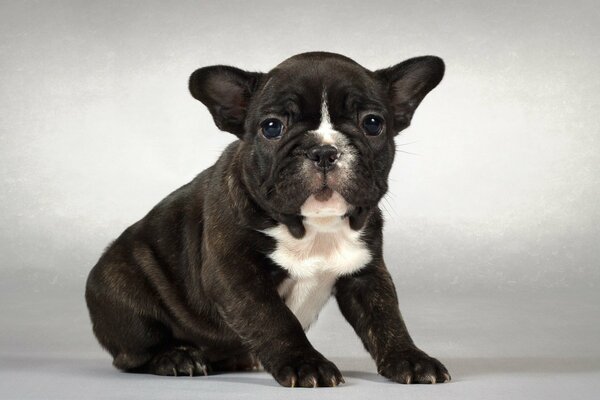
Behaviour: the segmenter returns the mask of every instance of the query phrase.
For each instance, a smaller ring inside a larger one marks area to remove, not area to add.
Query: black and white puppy
[[[379,374],[401,383],[438,383],[451,379],[445,367],[415,346],[401,317],[395,288],[382,256],[382,217],[378,204],[388,189],[387,181],[395,153],[394,137],[408,126],[419,103],[443,79],[444,62],[433,56],[413,58],[386,69],[369,71],[347,57],[322,51],[292,56],[267,73],[248,72],[229,66],[202,67],[193,73],[188,84],[192,95],[208,107],[218,128],[235,134],[238,139],[228,146],[215,164],[168,196],[109,246],[89,275],[86,296],[95,335],[114,358],[114,365],[121,370],[166,375],[196,375],[219,371],[253,369],[261,364],[282,386],[335,386],[344,381],[339,369],[310,345],[305,333],[331,295],[376,362]]]

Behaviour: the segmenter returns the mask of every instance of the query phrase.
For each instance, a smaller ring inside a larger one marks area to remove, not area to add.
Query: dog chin
[[[342,195],[328,187],[326,187],[315,193],[310,195],[306,201],[301,205],[300,213],[304,218],[319,219],[324,218],[324,219],[344,217],[348,213],[350,206]]]

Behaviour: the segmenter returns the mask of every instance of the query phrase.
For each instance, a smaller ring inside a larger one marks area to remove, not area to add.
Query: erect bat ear
[[[376,76],[386,84],[388,88],[389,98],[393,107],[394,126],[393,127],[394,132],[397,133],[409,126],[413,115],[416,109],[425,96],[434,88],[437,86],[444,76],[445,66],[441,58],[433,56],[424,56],[409,59],[391,67],[375,71]]]
[[[192,73],[189,80],[189,89],[193,97],[202,102],[209,110],[212,115],[216,125],[219,129],[232,133],[242,139],[244,132],[244,124],[250,99],[263,73],[248,72],[231,66],[217,65],[201,68]]]

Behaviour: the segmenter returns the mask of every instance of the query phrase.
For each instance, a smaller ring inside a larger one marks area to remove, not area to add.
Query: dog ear
[[[424,56],[409,59],[394,66],[388,68],[375,71],[376,76],[387,85],[390,98],[394,113],[394,123],[393,129],[396,134],[409,126],[413,115],[416,109],[425,96],[434,88],[439,84],[443,77],[445,69],[444,61],[441,58],[433,56]]]
[[[241,139],[244,133],[244,125],[249,101],[260,79],[263,74],[245,71],[229,66],[218,65],[201,68],[192,73],[189,80],[189,89],[193,97],[202,102],[210,111],[217,127],[221,130],[233,133]]]

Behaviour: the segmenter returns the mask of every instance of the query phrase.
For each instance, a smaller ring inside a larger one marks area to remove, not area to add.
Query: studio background
[[[342,388],[293,392],[298,396],[359,397],[369,393],[451,398],[486,393],[486,398],[589,398],[600,389],[600,265],[600,73],[600,9],[596,1],[422,1],[337,2],[217,1],[176,2],[6,1],[0,2],[0,377],[0,398],[164,397],[189,398],[243,397],[276,398],[289,394],[264,373],[178,379],[118,373],[93,337],[83,296],[86,276],[106,246],[166,195],[212,164],[234,136],[217,130],[208,111],[187,92],[187,78],[198,67],[223,63],[254,71],[267,71],[296,52],[323,50],[345,54],[371,70],[386,67],[414,56],[432,54],[444,58],[447,68],[444,80],[421,104],[410,127],[397,138],[398,151],[390,179],[390,192],[381,204],[385,218],[385,257],[397,287],[402,312],[417,344],[444,362],[455,379],[450,385],[406,386],[391,384],[375,374],[375,367],[332,300],[308,335],[314,346],[339,365],[349,383]]]

